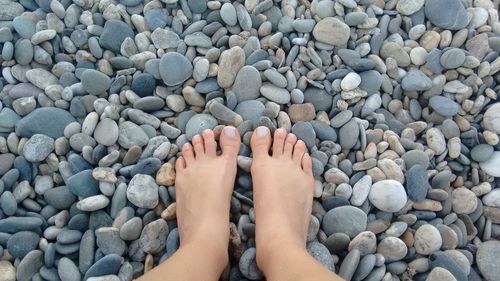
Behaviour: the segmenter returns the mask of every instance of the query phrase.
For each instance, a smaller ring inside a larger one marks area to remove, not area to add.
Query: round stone
[[[227,25],[232,26],[236,25],[237,23],[237,19],[236,10],[232,4],[230,3],[224,3],[221,8],[220,13],[220,15],[222,19]]]
[[[332,256],[326,247],[322,244],[314,241],[307,244],[307,252],[320,263],[330,271],[334,271],[334,262]]]
[[[490,192],[484,196],[483,195],[482,202],[487,206],[500,208],[500,189],[496,188]]]
[[[169,52],[162,57],[160,61],[159,67],[160,75],[162,79],[167,86],[173,86],[181,84],[185,81],[192,75],[193,71],[193,67],[191,63],[187,58],[180,54],[175,52]]]
[[[479,269],[481,273],[482,273],[486,280],[496,280],[500,275],[500,268],[498,265],[498,253],[500,250],[500,242],[492,240],[488,241],[479,244],[476,256],[476,262]]]
[[[107,20],[100,36],[99,43],[103,48],[111,50],[115,52],[119,54],[121,46],[123,42],[126,38],[134,38],[134,32],[130,26],[124,22],[116,19],[110,19],[112,20]]]
[[[192,117],[189,120],[186,125],[186,136],[190,141],[196,134],[201,134],[204,130],[209,129],[213,129],[216,125],[217,127],[218,123],[216,119],[212,116],[207,114],[197,114]]]
[[[439,155],[445,152],[446,148],[446,141],[443,134],[442,133],[438,128],[430,128],[426,133],[426,138],[428,147],[434,151],[437,155]]]
[[[36,134],[42,134],[54,139],[56,139],[64,135],[64,128],[69,124],[75,121],[75,119],[69,112],[62,109],[50,107],[51,108],[38,108],[17,122],[16,127],[16,135],[23,137],[30,137]]]
[[[335,46],[345,46],[350,36],[350,29],[348,25],[336,18],[332,17],[326,17],[319,21],[315,26],[313,30],[313,34],[314,38],[320,42]]]
[[[87,69],[82,73],[81,78],[81,83],[83,88],[89,93],[93,95],[99,95],[106,92],[110,87],[111,83],[111,79],[105,74],[96,70],[91,69]]]
[[[30,162],[40,162],[44,160],[54,149],[54,140],[46,135],[39,134],[35,134],[27,141],[23,148],[23,154],[26,160]]]
[[[422,201],[427,197],[427,193],[430,188],[427,175],[426,167],[418,164],[411,167],[408,171],[406,175],[406,187],[408,198],[414,202],[418,202]]]
[[[142,97],[149,96],[153,95],[153,92],[156,86],[156,81],[152,74],[147,73],[143,73],[136,76],[135,75],[131,85],[131,89],[137,94]]]
[[[420,10],[423,6],[425,2],[425,0],[399,0],[397,4],[396,8],[398,12],[399,12],[403,15],[411,15],[415,13]]]
[[[404,77],[401,82],[401,86],[404,90],[409,91],[424,91],[430,89],[432,86],[432,80],[428,77],[421,71],[416,69],[411,69]]]
[[[142,174],[138,174],[133,177],[128,186],[126,194],[129,201],[136,206],[140,208],[152,209],[158,204],[159,200],[158,187],[153,177],[146,175]]]
[[[500,151],[496,151],[492,153],[492,155],[489,160],[480,163],[480,166],[483,171],[489,175],[495,177],[500,177],[500,169],[497,167],[500,167]]]
[[[489,130],[497,134],[500,134],[500,103],[495,103],[487,109],[485,113],[484,113],[482,125],[484,129]]]
[[[377,252],[384,256],[386,262],[391,262],[398,261],[402,259],[406,256],[408,250],[406,244],[400,239],[396,237],[387,237],[378,243]]]
[[[239,268],[241,272],[244,276],[250,280],[256,280],[260,279],[264,276],[263,275],[257,266],[256,257],[256,249],[254,248],[248,248],[242,255],[239,261]]]
[[[119,128],[115,121],[111,119],[107,118],[105,118],[98,123],[95,130],[94,131],[94,139],[99,143],[103,145],[108,146],[115,144],[118,139],[119,135]]]
[[[445,29],[454,30],[458,30],[466,27],[469,22],[469,17],[463,5],[460,1],[450,0],[427,0],[425,6],[425,15],[428,20],[433,24],[437,26]]]
[[[359,86],[361,82],[361,78],[360,75],[354,72],[350,72],[352,73],[347,74],[342,80],[340,85],[343,91],[349,91],[353,90]]]
[[[451,117],[457,114],[460,108],[460,107],[457,103],[446,97],[442,96],[434,96],[429,99],[429,104],[436,112],[445,117]]]
[[[426,224],[419,227],[415,233],[415,239],[414,246],[417,252],[418,253],[424,255],[429,255],[436,251],[440,250],[442,243],[442,238],[438,229],[432,225]]]
[[[382,211],[389,212],[397,212],[403,208],[406,204],[407,200],[407,195],[404,188],[400,182],[393,180],[383,180],[377,182],[373,184],[368,197],[371,203],[378,209]]]
[[[40,238],[38,234],[34,232],[28,231],[21,231],[14,234],[8,239],[7,243],[7,247],[9,254],[16,258],[22,258],[31,251],[37,248]]]
[[[322,223],[323,229],[327,235],[331,235],[335,233],[344,233],[353,238],[358,234],[366,229],[367,223],[367,215],[363,211],[358,208],[351,206],[342,206],[333,209],[327,212],[324,217]]]
[[[16,279],[16,268],[8,261],[0,261],[0,280],[3,281],[15,281]]]
[[[440,58],[440,62],[443,67],[447,69],[454,69],[460,67],[465,62],[466,58],[465,54],[461,49],[455,48],[451,48],[443,53]]]
[[[427,275],[426,281],[456,281],[456,278],[453,276],[454,275],[444,268],[440,267],[434,267],[436,268],[432,269],[428,276]]]
[[[477,199],[475,193],[468,189],[463,187],[453,189],[452,194],[452,203],[453,211],[458,214],[471,214],[476,210],[477,206]]]
[[[494,151],[493,147],[487,144],[480,144],[471,149],[470,154],[472,160],[479,162],[484,162],[490,159],[493,155]]]

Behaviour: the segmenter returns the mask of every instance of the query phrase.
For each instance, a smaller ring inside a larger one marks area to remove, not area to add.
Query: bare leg
[[[176,207],[180,241],[180,249],[166,261],[146,274],[140,280],[160,280],[164,281],[173,280],[197,280],[217,280],[228,262],[229,220],[230,201],[237,169],[237,156],[241,140],[235,127],[225,127],[221,135],[220,140],[222,155],[216,156],[216,144],[212,130],[205,130],[201,136],[195,136],[192,141],[193,145],[187,144],[182,147],[183,157],[178,159],[176,163]]]
[[[308,226],[312,206],[314,182],[312,172],[312,162],[310,157],[306,152],[306,145],[292,134],[287,134],[284,129],[276,130],[273,142],[269,130],[265,127],[260,127],[252,134],[251,145],[253,153],[253,161],[251,170],[254,190],[254,204],[256,219],[256,230],[257,264],[269,281],[282,280],[343,280],[329,271],[307,253],[305,246]],[[272,143],[272,156],[268,155]]]

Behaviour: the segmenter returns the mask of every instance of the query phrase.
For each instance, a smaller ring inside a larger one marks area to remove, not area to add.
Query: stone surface
[[[429,224],[426,224],[419,227],[415,233],[415,243],[414,245],[417,253],[424,255],[429,255],[436,251],[440,249],[442,244],[442,238],[439,231],[433,226]]]
[[[42,134],[54,139],[63,136],[64,128],[70,123],[75,121],[74,117],[68,112],[64,110],[56,108],[39,108],[22,118],[16,125],[16,134],[23,137],[30,137],[36,134]]]
[[[39,134],[35,134],[27,141],[23,148],[23,154],[27,161],[32,162],[39,162],[44,160],[54,149],[54,140],[46,135]]]
[[[315,26],[312,33],[315,39],[323,43],[335,46],[342,46],[346,45],[350,35],[350,30],[348,26],[344,23],[336,18],[332,17],[326,17],[318,22]]]
[[[138,207],[150,209],[155,208],[159,201],[158,188],[155,182],[154,178],[148,175],[140,174],[136,174],[132,179],[129,184],[127,188],[127,199],[133,204]]]
[[[476,262],[480,271],[483,275],[486,280],[494,280],[500,276],[500,270],[498,266],[496,266],[497,261],[497,257],[496,255],[500,249],[500,242],[496,241],[487,241],[479,244],[477,253],[476,258]]]
[[[159,72],[162,79],[166,85],[170,86],[174,86],[182,83],[186,80],[192,75],[193,71],[193,67],[191,63],[187,58],[180,54],[175,52],[169,52],[161,58],[159,66]]]
[[[396,212],[402,209],[405,205],[407,200],[407,196],[404,187],[398,182],[394,180],[383,180],[375,183],[372,186],[368,197],[371,203],[377,208],[382,211],[389,212]]]
[[[367,217],[365,213],[359,209],[355,207],[349,206],[342,206],[333,209],[327,212],[323,219],[322,226],[326,234],[330,235],[334,233],[343,233],[347,234],[351,238],[355,236],[366,229],[367,221]]]

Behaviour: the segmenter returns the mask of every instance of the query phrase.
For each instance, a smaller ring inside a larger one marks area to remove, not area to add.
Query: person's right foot
[[[263,266],[268,265],[272,251],[284,247],[295,247],[305,250],[307,232],[312,206],[314,182],[311,157],[306,153],[307,149],[305,143],[292,134],[287,134],[285,130],[281,128],[276,130],[273,141],[268,127],[258,127],[254,132],[251,139],[251,145],[253,156],[251,171],[253,183],[253,196],[256,221],[256,233],[257,261],[260,268],[264,270]],[[268,155],[272,142],[272,156]]]

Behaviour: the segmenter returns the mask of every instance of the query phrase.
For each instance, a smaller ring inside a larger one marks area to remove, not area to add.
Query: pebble
[[[0,261],[0,276],[2,276],[0,280],[5,281],[15,281],[16,279],[16,268],[8,261]]]
[[[228,88],[232,86],[239,71],[244,65],[245,61],[245,52],[241,47],[235,46],[230,49],[223,51],[220,56],[219,63],[219,70],[217,74],[217,82],[220,87],[224,88]]]
[[[285,89],[284,89],[277,87],[270,83],[266,82],[264,82],[260,88],[260,92],[262,95],[270,100],[275,102],[279,104],[286,104],[290,102],[291,96],[290,98],[290,93]]]
[[[487,109],[485,113],[484,113],[482,125],[485,129],[489,130],[497,134],[500,134],[500,114],[500,103],[495,103]]]
[[[444,153],[446,149],[446,142],[444,137],[441,131],[437,128],[430,128],[426,133],[426,138],[428,147],[434,151],[437,155]]]
[[[192,75],[193,71],[193,67],[190,61],[185,57],[178,53],[174,52],[169,52],[162,57],[160,61],[159,68],[159,72],[162,79],[166,85],[170,86],[174,86],[182,83],[188,79]]]
[[[486,173],[491,176],[498,177],[500,177],[500,172],[498,168],[500,163],[500,151],[494,151],[492,155],[489,160],[480,163],[480,166],[482,170]]]
[[[453,211],[458,214],[471,214],[476,210],[477,206],[477,200],[475,194],[470,190],[464,187],[453,189],[452,194],[452,203]]]
[[[384,180],[374,183],[372,186],[368,197],[371,203],[378,209],[382,211],[389,212],[397,212],[403,208],[406,204],[407,200],[407,195],[404,188],[402,184],[397,181],[393,180]]]
[[[401,81],[401,86],[404,90],[409,91],[424,91],[430,89],[432,86],[432,80],[425,75],[422,71],[418,70],[410,70]]]
[[[427,175],[426,167],[421,165],[414,165],[407,171],[406,178],[406,188],[407,194],[409,199],[415,202],[420,202],[425,199],[430,188]]]
[[[334,262],[332,257],[327,248],[322,244],[318,242],[313,241],[313,242],[308,243],[306,248],[308,253],[314,258],[321,264],[329,270],[334,272]]]
[[[136,206],[140,208],[145,208],[150,209],[155,208],[159,201],[158,188],[155,182],[154,178],[148,175],[140,174],[136,174],[132,179],[128,185],[126,194],[129,201]]]
[[[437,228],[429,224],[426,224],[419,227],[415,233],[415,240],[414,245],[417,253],[424,255],[429,255],[436,251],[440,249],[442,245],[442,238]]]
[[[353,148],[358,140],[359,132],[359,128],[357,122],[354,120],[352,120],[343,125],[339,131],[339,139],[341,147],[346,150]]]
[[[16,134],[22,137],[31,137],[36,134],[42,134],[54,139],[56,139],[63,136],[64,128],[69,124],[75,121],[74,117],[68,112],[64,110],[56,108],[38,108],[17,122],[16,127]]]
[[[16,280],[30,280],[38,271],[42,267],[43,263],[43,252],[39,250],[33,250],[28,253],[21,261],[18,265],[16,269]]]
[[[456,281],[456,278],[447,270],[443,268],[439,267],[435,267],[435,268],[431,270],[431,271],[427,277],[426,280],[433,281],[443,280],[444,281]]]
[[[16,258],[21,258],[23,257],[33,250],[35,250],[38,245],[40,238],[38,234],[34,232],[28,231],[21,231],[14,234],[8,239],[7,244],[7,249],[9,252],[9,254]]]
[[[44,160],[54,149],[54,140],[47,136],[40,134],[35,134],[27,141],[23,148],[23,154],[26,160],[30,162],[40,162]]]
[[[450,99],[446,97],[440,96],[434,96],[429,100],[429,104],[436,112],[445,117],[451,117],[457,114],[460,108],[458,104]]]
[[[342,80],[340,85],[343,91],[350,91],[356,89],[361,83],[361,78],[358,73],[352,72],[348,74],[342,79]]]
[[[348,25],[336,18],[332,17],[326,17],[319,21],[315,26],[312,32],[315,39],[323,43],[335,46],[345,46],[350,36],[350,30]]]
[[[250,280],[256,280],[260,279],[264,276],[263,275],[257,266],[256,257],[256,249],[254,248],[248,248],[242,255],[239,261],[239,268],[244,277],[248,278]]]
[[[97,142],[98,143],[103,145],[108,146],[115,144],[118,139],[119,135],[119,128],[115,121],[111,119],[107,118],[102,120],[97,124],[97,125],[94,131],[94,138]]]
[[[116,53],[120,53],[120,48],[122,44],[126,38],[134,38],[134,33],[132,29],[129,25],[122,21],[114,19],[111,19],[106,21],[105,25],[99,38],[99,43],[102,48],[108,49]]]
[[[441,0],[432,0],[430,1],[426,1],[425,8],[425,15],[430,22],[435,25],[442,28],[452,30],[458,30],[466,27],[469,22],[469,18],[465,9],[462,3],[451,0],[439,1]]]
[[[204,130],[209,129],[213,129],[218,123],[216,119],[212,116],[207,114],[197,114],[192,117],[189,120],[186,125],[186,136],[190,141],[196,134],[201,134]]]
[[[81,280],[79,269],[71,259],[64,257],[62,257],[59,261],[58,266],[58,270],[59,278],[61,278],[61,281],[66,281],[73,280],[77,281]]]
[[[364,212],[359,209],[355,207],[349,206],[342,206],[333,209],[327,212],[324,217],[322,222],[322,226],[326,234],[329,235],[336,233],[346,233],[350,238],[354,237],[358,234],[366,229],[367,223],[367,216]]]
[[[455,69],[461,66],[462,66],[466,59],[465,53],[460,49],[456,48],[451,48],[443,53],[440,58],[440,62],[443,67],[447,69]]]
[[[500,242],[492,240],[493,241],[487,241],[482,243],[478,245],[478,248],[476,258],[476,262],[478,267],[480,271],[483,275],[486,280],[496,280],[500,274],[500,270],[497,265],[497,259],[496,255],[500,249]]]
[[[398,261],[402,259],[406,256],[408,249],[404,242],[400,239],[396,237],[386,237],[379,243],[376,251],[384,256],[386,262],[391,262]]]
[[[141,233],[139,240],[139,244],[141,248],[145,253],[152,254],[156,254],[165,248],[165,242],[167,238],[168,230],[168,226],[166,221],[162,219],[158,219],[151,222],[144,226],[144,228]]]

